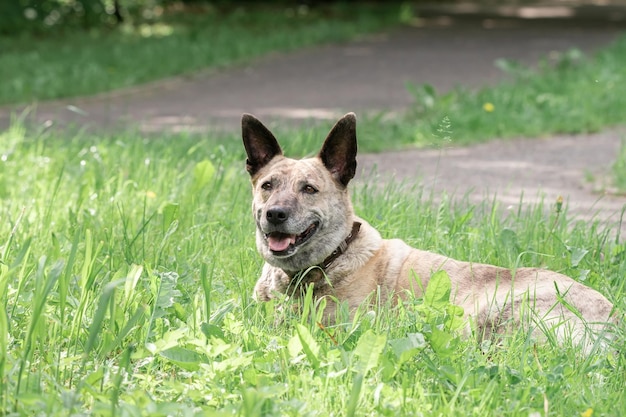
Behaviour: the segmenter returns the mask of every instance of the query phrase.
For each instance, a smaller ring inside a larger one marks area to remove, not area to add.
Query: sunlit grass
[[[554,415],[579,415],[592,409],[594,415],[620,415],[626,411],[623,393],[626,361],[623,351],[599,351],[585,358],[573,347],[536,343],[522,331],[493,346],[459,338],[446,316],[423,317],[429,300],[409,300],[405,305],[366,309],[354,321],[323,329],[315,323],[320,307],[307,300],[303,316],[277,303],[255,304],[250,294],[262,263],[255,250],[248,181],[241,150],[231,152],[208,141],[182,135],[146,138],[130,133],[107,136],[73,136],[27,132],[17,125],[0,135],[0,163],[0,404],[8,415],[34,415],[205,415],[212,412],[240,415],[389,415],[528,416],[545,411]],[[625,245],[597,223],[568,223],[566,206],[557,216],[550,202],[500,218],[501,209],[489,202],[476,206],[446,198],[437,203],[418,187],[410,189],[391,183],[382,189],[371,180],[353,190],[356,211],[388,237],[401,237],[414,246],[464,259],[507,266],[543,266],[565,273],[598,289],[624,310]],[[447,346],[436,345],[431,327],[438,326],[455,342]],[[298,139],[308,154],[320,145],[303,136]],[[625,342],[622,328],[615,345]]]
[[[625,123],[626,97],[618,86],[626,85],[626,36],[594,55],[585,57],[577,50],[563,52],[556,61],[545,60],[534,70],[512,62],[500,61],[500,67],[510,75],[510,79],[495,85],[476,90],[457,88],[447,93],[439,93],[430,85],[409,85],[408,89],[416,100],[408,112],[387,123],[375,120],[382,128],[379,149],[406,146],[430,147],[448,145],[442,138],[448,136],[453,144],[469,144],[495,138],[528,137],[541,137],[557,133],[596,132],[604,127]],[[441,134],[442,126],[446,132]]]

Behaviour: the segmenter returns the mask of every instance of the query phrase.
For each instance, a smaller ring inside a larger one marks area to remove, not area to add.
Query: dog
[[[315,300],[327,298],[323,317],[333,323],[339,304],[345,304],[351,314],[376,292],[378,299],[397,301],[410,291],[420,298],[433,273],[442,270],[448,274],[452,285],[451,302],[463,308],[465,317],[479,335],[503,333],[506,328],[516,327],[522,320],[523,311],[532,310],[533,317],[554,330],[561,342],[568,336],[574,341],[581,341],[587,335],[605,333],[613,312],[613,305],[600,293],[562,274],[539,268],[520,268],[513,271],[497,266],[458,261],[442,255],[413,248],[398,239],[383,239],[377,230],[355,215],[348,192],[348,184],[355,175],[357,164],[356,116],[349,112],[334,125],[316,157],[298,160],[285,157],[275,137],[260,121],[250,114],[242,115],[242,137],[247,156],[246,167],[251,179],[253,197],[252,208],[256,229],[256,246],[265,263],[254,290],[255,299],[266,302],[281,293],[298,298],[311,289]]]

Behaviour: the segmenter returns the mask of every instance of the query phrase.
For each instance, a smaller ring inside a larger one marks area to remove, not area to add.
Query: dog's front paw
[[[264,302],[274,298],[276,293],[284,294],[286,292],[290,282],[289,276],[281,269],[273,267],[265,263],[261,276],[257,282],[254,289],[254,298],[255,300]]]

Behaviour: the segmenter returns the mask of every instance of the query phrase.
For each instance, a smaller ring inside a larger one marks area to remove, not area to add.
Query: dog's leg
[[[253,296],[256,301],[268,301],[273,298],[275,293],[286,293],[288,287],[290,282],[290,277],[281,269],[272,266],[266,263],[263,268],[261,276],[256,283]]]

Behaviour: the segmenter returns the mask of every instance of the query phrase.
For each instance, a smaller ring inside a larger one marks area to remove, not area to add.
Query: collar
[[[346,238],[322,263],[318,265],[322,270],[326,270],[334,261],[346,251],[350,243],[355,240],[360,230],[361,224],[360,222],[354,222],[350,234]]]

